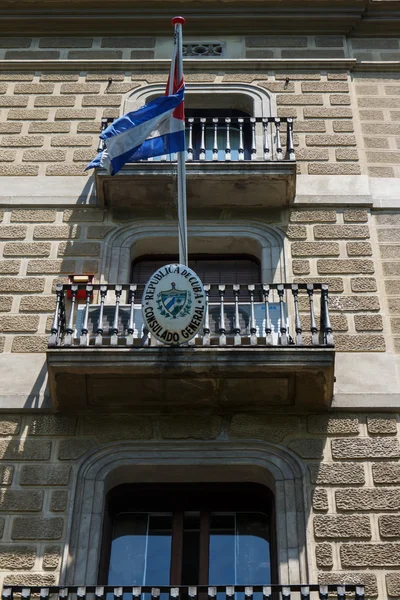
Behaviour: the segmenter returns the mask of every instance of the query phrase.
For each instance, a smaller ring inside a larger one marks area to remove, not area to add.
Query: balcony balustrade
[[[250,600],[324,600],[332,599],[345,600],[351,596],[355,600],[366,600],[363,585],[329,585],[303,584],[301,585],[260,585],[248,586],[238,585],[216,586],[162,586],[158,587],[144,586],[122,587],[100,586],[73,586],[63,587],[59,586],[41,587],[5,586],[2,593],[2,600],[30,600],[31,596],[40,597],[40,600],[104,600],[112,598],[116,600],[141,600],[145,598],[149,600],[160,600],[160,597],[172,600],[198,600],[199,598],[233,600],[243,599]]]
[[[143,285],[97,285],[59,285],[56,290],[57,300],[47,355],[50,390],[54,407],[59,410],[110,410],[137,409],[141,412],[214,410],[226,412],[243,408],[256,411],[269,407],[273,411],[307,410],[330,406],[333,393],[334,347],[328,308],[328,286],[323,284],[225,285],[205,285],[207,300],[203,329],[198,336],[183,346],[166,346],[157,341],[144,326],[141,307]]]
[[[258,207],[262,206],[275,207],[289,206],[294,201],[296,169],[293,133],[293,117],[228,117],[186,117],[186,161],[188,210],[223,206]],[[117,177],[111,177],[100,168],[96,174],[96,189],[99,202],[103,206],[144,208],[151,207],[153,211],[159,206],[174,207],[176,191],[175,186],[176,155],[166,155],[125,165]],[[113,119],[102,119],[103,131]],[[101,139],[97,151],[103,150],[104,146]]]

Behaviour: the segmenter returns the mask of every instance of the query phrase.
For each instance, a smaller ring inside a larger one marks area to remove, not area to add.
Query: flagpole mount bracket
[[[174,25],[179,24],[184,25],[185,23],[186,22],[184,17],[180,16],[175,16],[177,17],[172,18],[171,23]]]

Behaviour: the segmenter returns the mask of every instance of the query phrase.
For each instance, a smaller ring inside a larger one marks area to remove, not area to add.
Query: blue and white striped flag
[[[126,114],[117,119],[102,132],[100,137],[105,143],[105,149],[96,156],[86,169],[101,167],[105,168],[113,175],[119,172],[126,163],[182,151],[185,149],[184,116],[183,112],[184,86],[183,82],[175,93],[157,98],[137,110]]]

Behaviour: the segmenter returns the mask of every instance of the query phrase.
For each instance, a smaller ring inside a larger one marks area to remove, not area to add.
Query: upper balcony
[[[247,208],[268,207],[286,207],[291,205],[295,196],[296,167],[293,137],[293,118],[220,116],[208,117],[195,116],[186,118],[187,154],[186,158],[188,211],[198,209],[243,207]],[[97,194],[100,204],[110,207],[143,209],[174,208],[176,192],[175,156],[163,156],[158,159],[152,159],[126,165],[116,178],[99,169],[96,173]],[[113,120],[103,119],[103,129]]]
[[[229,412],[245,408],[249,411],[281,411],[316,410],[329,407],[333,395],[334,361],[333,337],[328,310],[328,287],[323,284],[223,285],[205,285],[207,300],[202,333],[184,346],[165,346],[156,341],[144,326],[142,312],[143,285],[58,285],[57,290],[57,306],[52,326],[47,357],[51,395],[55,410],[138,410],[142,412],[207,411]]]

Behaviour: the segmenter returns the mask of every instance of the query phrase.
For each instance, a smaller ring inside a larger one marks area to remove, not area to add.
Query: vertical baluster
[[[288,345],[288,340],[286,322],[285,312],[284,305],[284,286],[280,283],[277,287],[278,297],[279,295],[280,315],[280,344],[284,346]]]
[[[270,289],[268,285],[263,284],[263,291],[265,310],[265,342],[267,346],[273,346],[272,331],[272,325],[270,316],[269,303],[269,297]]]
[[[298,299],[298,284],[292,284],[291,286],[294,303],[295,315],[295,321],[296,341],[296,345],[302,345],[302,328],[300,316],[299,312]]]
[[[319,599],[322,600],[328,600],[328,586],[326,585],[320,585],[319,588]]]
[[[254,295],[255,285],[247,285],[248,289],[250,298],[250,345],[257,345],[257,334],[255,317],[254,302]]]
[[[241,345],[241,338],[240,334],[241,330],[240,328],[239,307],[239,301],[240,285],[234,283],[233,287],[235,307],[235,311],[234,332],[234,345]]]
[[[251,160],[256,160],[257,158],[256,136],[256,118],[254,117],[250,117],[251,131]]]
[[[263,596],[263,600],[271,600],[272,594],[272,588],[269,586],[263,586],[263,592],[262,590]]]
[[[291,118],[287,118],[287,158],[290,160],[295,160],[295,154],[293,136],[293,119]]]
[[[177,587],[171,587],[170,590],[170,598],[171,600],[175,600],[179,599],[179,588]]]
[[[142,592],[142,588],[139,586],[136,586],[132,587],[132,600],[140,600],[140,599]]]
[[[113,346],[118,346],[118,340],[119,318],[119,309],[120,299],[122,292],[122,285],[115,285],[115,294],[116,298],[113,325],[111,330],[111,334],[110,345]]]
[[[244,161],[244,146],[243,131],[243,127],[244,119],[242,118],[238,118],[239,132],[239,137],[238,156],[238,160],[242,161],[243,159]]]
[[[268,122],[269,124],[268,118],[264,118],[262,119],[263,127],[263,144],[264,160],[266,161],[270,160],[269,136],[268,129]]]
[[[48,348],[54,347],[60,344],[60,339],[59,339],[61,315],[63,308],[64,299],[63,286],[62,284],[57,284],[56,289],[56,305],[52,324],[51,329],[51,334],[48,343]]]
[[[68,596],[69,592],[68,588],[60,588],[59,591],[59,600],[68,600]]]
[[[200,118],[201,132],[201,140],[200,145],[199,160],[205,160],[206,158],[206,149],[205,134],[205,130],[206,118]]]
[[[202,287],[204,287],[206,299],[205,304],[205,313],[203,331],[203,345],[210,345],[210,330],[209,307],[209,301],[210,285],[206,284]]]
[[[128,301],[130,305],[130,311],[127,332],[128,330],[128,334],[126,340],[126,346],[134,346],[134,319],[135,307],[134,309],[135,294],[137,287],[135,284],[131,284],[129,288],[129,299]]]
[[[49,588],[45,587],[47,588],[41,588],[40,591],[40,600],[48,600],[49,598],[50,592]]]
[[[31,589],[29,588],[22,588],[21,593],[21,600],[30,600],[31,596]]]
[[[94,596],[95,594],[95,600],[104,600],[104,586],[96,586]]]
[[[226,135],[225,156],[225,161],[230,161],[231,159],[231,155],[230,134],[230,128],[231,118],[227,117],[225,119],[226,131]]]
[[[301,596],[301,600],[310,600],[310,590],[309,586],[301,586],[300,592]]]
[[[280,124],[280,118],[275,118],[275,124],[276,132],[275,136],[276,142],[276,156],[277,160],[282,160],[282,147],[281,143]]]
[[[364,600],[365,594],[364,590],[364,586],[356,586],[355,600]]]
[[[282,594],[282,600],[290,600],[291,592],[291,588],[287,586],[283,586],[282,589],[281,596]]]
[[[210,586],[207,591],[208,595],[208,600],[215,600],[215,599],[217,595],[217,588],[214,586]]]
[[[123,594],[123,588],[122,586],[120,587],[114,587],[113,591],[114,599],[115,600],[122,600]]]
[[[337,588],[337,600],[346,600],[346,593],[345,586],[341,585],[338,585]]]
[[[77,594],[77,600],[85,600],[86,598],[86,587],[82,586],[79,586],[77,589],[76,596]]]
[[[197,587],[193,586],[189,586],[188,589],[188,595],[190,599],[195,600],[197,599]]]
[[[330,320],[328,298],[328,287],[326,284],[322,284],[321,289],[321,329],[323,332],[323,338],[322,343],[328,345],[334,345],[333,332]]]
[[[107,285],[100,285],[100,303],[98,320],[96,332],[95,342],[95,346],[101,346],[103,341],[103,322],[104,306],[107,293]]]
[[[194,157],[193,142],[193,130],[194,118],[188,118],[189,132],[188,140],[187,155],[187,161],[192,161]]]
[[[76,299],[77,294],[78,290],[78,285],[72,285],[70,289],[71,289],[71,304],[69,317],[68,324],[66,330],[66,334],[64,340],[64,347],[68,347],[72,345],[72,341],[74,330],[74,318]]]
[[[11,588],[7,587],[3,587],[2,594],[2,600],[11,600],[12,598],[12,592]],[[22,592],[21,593],[22,595]]]
[[[86,306],[85,306],[83,323],[80,338],[80,346],[88,346],[89,344],[88,326],[89,314],[90,303],[93,291],[93,285],[87,285],[86,288]]]
[[[218,151],[219,153],[218,144],[218,118],[214,118],[212,119],[213,123],[214,132],[213,141],[213,154],[212,158],[214,162],[219,160]]]
[[[235,587],[233,586],[226,586],[226,600],[231,600],[234,598],[235,592]]]
[[[219,344],[225,347],[226,343],[226,331],[225,320],[224,303],[225,285],[220,285],[218,286],[220,298],[220,309],[219,338]]]
[[[313,284],[307,284],[307,292],[309,297],[310,319],[310,328],[312,336],[312,345],[318,345],[318,332],[316,324],[314,308],[313,297]]]

